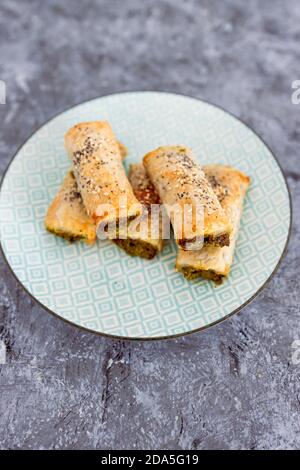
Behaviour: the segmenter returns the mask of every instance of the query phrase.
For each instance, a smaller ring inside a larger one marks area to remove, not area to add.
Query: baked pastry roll
[[[241,172],[229,166],[215,165],[208,165],[203,168],[206,176],[217,196],[221,205],[232,224],[233,228],[230,237],[230,245],[225,247],[205,246],[200,251],[186,251],[179,249],[176,262],[176,269],[181,272],[188,279],[194,279],[200,276],[206,279],[210,279],[218,283],[229,274],[230,268],[233,261],[235,245],[237,239],[240,221],[242,213],[243,201],[250,182],[250,178]]]
[[[150,259],[154,257],[161,250],[163,245],[160,213],[156,212],[153,213],[153,219],[147,219],[152,205],[160,204],[159,197],[150,181],[142,164],[135,164],[130,166],[129,179],[132,185],[134,193],[139,201],[143,206],[144,210],[142,215],[136,219],[138,225],[142,225],[142,230],[136,231],[130,224],[124,236],[124,239],[111,240],[130,255]],[[91,217],[87,215],[75,178],[72,171],[68,171],[61,188],[50,205],[46,216],[45,223],[47,230],[70,241],[82,240],[88,243],[94,243],[96,239],[96,227],[95,222]],[[151,221],[158,226],[158,230],[153,230],[154,236],[153,237]]]
[[[94,220],[87,214],[80,195],[74,175],[72,171],[68,171],[61,187],[48,209],[45,220],[45,225],[47,230],[70,241],[81,240],[85,241],[87,243],[94,243],[96,239],[96,228]]]
[[[120,148],[108,122],[104,121],[96,121],[92,122],[80,123],[71,128],[65,135],[65,147],[72,162],[73,170],[82,199],[88,215],[94,219],[99,235],[99,230],[105,230],[109,238],[115,237],[119,226],[128,222],[141,214],[142,208],[134,195],[122,164]]]
[[[141,216],[133,221],[129,226],[127,235],[123,238],[113,240],[115,244],[126,251],[129,255],[143,257],[141,258],[151,259],[161,250],[163,245],[161,219],[161,215],[159,210],[151,210],[155,204],[155,209],[159,209],[160,200],[158,195],[148,176],[142,163],[130,165],[129,175],[128,177],[136,197],[143,206],[144,210]]]
[[[229,245],[229,239],[232,228],[231,224],[205,175],[190,149],[182,146],[163,146],[147,154],[143,160],[147,172],[170,216],[174,232],[175,239],[180,248],[184,250],[193,250],[206,245],[224,246]]]
[[[81,240],[90,244],[95,242],[96,238],[96,228],[94,220],[88,216],[82,201],[81,194],[79,193],[77,183],[72,170],[68,170],[62,185],[49,207],[45,219],[45,225],[47,230],[70,241]],[[125,158],[127,154],[127,149],[119,140],[118,144],[122,158]]]

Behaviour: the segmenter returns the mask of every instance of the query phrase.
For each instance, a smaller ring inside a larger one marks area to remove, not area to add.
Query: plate
[[[263,141],[250,129],[229,113],[209,103],[181,95],[156,92],[127,92],[101,97],[75,106],[52,119],[31,136],[15,155],[3,178],[0,196],[0,219],[2,252],[14,274],[30,295],[50,312],[75,325],[93,332],[118,338],[137,339],[163,339],[186,334],[206,328],[223,320],[239,310],[257,295],[275,271],[285,251],[289,236],[291,220],[291,204],[287,184],[275,157]],[[79,243],[71,244],[46,232],[44,228],[44,218],[48,205],[57,191],[69,166],[63,143],[64,133],[77,122],[104,119],[109,121],[118,138],[130,150],[124,166],[140,161],[144,154],[160,145],[179,144],[191,146],[202,165],[215,162],[234,166],[250,176],[252,183],[246,198],[234,263],[229,278],[218,288],[211,282],[201,280],[190,282],[174,270],[176,251],[174,241],[167,241],[162,253],[151,261],[130,257],[109,241],[99,241],[92,247]]]

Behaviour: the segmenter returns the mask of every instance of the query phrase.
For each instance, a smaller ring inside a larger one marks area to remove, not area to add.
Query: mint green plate
[[[75,325],[99,334],[128,339],[162,339],[201,330],[219,322],[239,310],[257,295],[275,271],[285,251],[290,232],[291,210],[289,193],[285,179],[277,162],[269,149],[255,133],[230,114],[213,105],[182,95],[154,92],[131,92],[111,95],[85,102],[55,117],[37,131],[20,149],[9,166],[2,183],[0,198],[1,245],[5,257],[14,274],[30,295],[50,312]],[[104,119],[110,122],[118,138],[128,147],[129,153],[125,165],[140,161],[144,154],[161,145],[172,144],[184,144],[192,148],[202,164],[215,162],[235,166],[250,176],[252,183],[246,199],[234,263],[229,278],[219,288],[207,281],[188,282],[174,270],[176,251],[173,241],[167,241],[162,254],[150,261],[130,257],[108,241],[99,241],[92,248],[80,243],[71,244],[45,231],[43,222],[48,205],[58,189],[69,165],[63,142],[64,133],[78,121]]]

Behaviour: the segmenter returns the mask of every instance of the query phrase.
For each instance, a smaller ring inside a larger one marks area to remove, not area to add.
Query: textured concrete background
[[[300,447],[300,365],[293,365],[291,344],[300,334],[299,293],[300,167],[299,163],[300,107],[291,103],[291,81],[300,78],[300,3],[296,0],[286,2],[273,0],[173,1],[28,1],[0,0],[0,79],[7,83],[7,105],[0,105],[0,169],[2,173],[18,147],[36,128],[58,112],[80,101],[115,91],[145,89],[176,91],[207,99],[228,109],[244,120],[263,136],[280,160],[289,183],[294,201],[294,223],[289,251],[278,273],[259,297],[239,314],[222,324],[207,331],[177,340],[148,343],[134,343],[109,340],[79,331],[46,313],[31,300],[18,285],[1,258],[0,271],[0,337],[7,345],[7,364],[0,366],[0,448],[171,449],[273,449]]]

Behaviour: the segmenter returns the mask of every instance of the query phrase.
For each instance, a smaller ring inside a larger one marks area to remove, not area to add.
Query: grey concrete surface
[[[51,316],[30,299],[17,283],[1,258],[0,271],[0,337],[7,345],[7,363],[0,366],[0,449],[294,449],[300,447],[300,366],[292,363],[292,342],[300,336],[299,292],[300,184],[300,106],[291,103],[291,82],[300,78],[300,5],[298,1],[260,0],[154,1],[37,1],[0,0],[0,79],[7,83],[7,105],[0,105],[0,169],[2,173],[18,147],[36,128],[58,112],[80,101],[116,91],[149,89],[180,92],[207,99],[228,109],[254,128],[268,143],[278,157],[289,182],[294,202],[294,222],[288,254],[275,277],[256,300],[231,319],[209,330],[180,339],[149,343],[114,341],[82,332]]]

